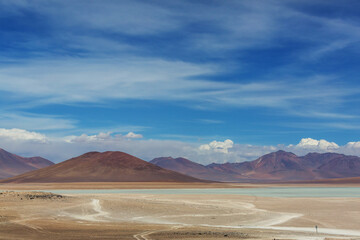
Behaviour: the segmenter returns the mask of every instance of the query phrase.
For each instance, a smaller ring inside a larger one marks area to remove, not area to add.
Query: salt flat
[[[360,239],[360,198],[331,198],[327,197],[319,198],[293,198],[265,197],[227,194],[151,194],[147,193],[83,194],[64,195],[64,197],[34,197],[30,199],[27,192],[10,192],[0,195],[0,239],[172,239],[321,239]],[[315,226],[318,226],[318,233],[315,232]],[[38,193],[39,196],[46,193]]]

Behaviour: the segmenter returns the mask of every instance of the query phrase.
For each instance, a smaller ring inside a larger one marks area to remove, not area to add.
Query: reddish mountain
[[[355,177],[360,176],[360,158],[355,156],[347,156],[342,154],[332,153],[310,153],[303,157],[299,157],[292,153],[283,151],[279,151],[267,154],[253,161],[237,163],[229,163],[219,164],[215,163],[205,166],[194,163],[188,160],[183,165],[183,161],[177,161],[172,158],[158,158],[162,161],[157,160],[152,162],[173,170],[178,171],[191,176],[195,176],[210,180],[237,182],[257,182],[280,181],[303,181],[321,179]]]
[[[0,148],[0,179],[14,176],[20,174],[38,169],[49,166],[54,164],[54,163],[46,159],[39,157],[33,157],[27,158],[16,155],[8,152]]]
[[[164,169],[160,167],[125,153],[121,152],[90,152],[55,165],[27,173],[1,181],[2,182],[201,182],[201,180],[172,171]]]

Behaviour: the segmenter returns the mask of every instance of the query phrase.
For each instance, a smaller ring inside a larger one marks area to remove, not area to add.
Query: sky
[[[355,0],[338,1],[328,0],[244,0],[240,1],[202,0],[192,1],[140,0],[76,0],[72,1],[52,0],[0,0],[0,147],[23,156],[40,155],[56,162],[62,161],[89,151],[124,151],[147,160],[162,156],[185,157],[204,164],[215,162],[238,162],[255,159],[264,154],[281,149],[300,154],[330,151],[360,156],[360,83],[359,78],[360,42],[360,2]]]

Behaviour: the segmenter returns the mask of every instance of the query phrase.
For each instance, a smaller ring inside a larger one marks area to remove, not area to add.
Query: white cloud
[[[206,164],[213,162],[236,161],[241,161],[249,159],[249,156],[244,156],[238,153],[230,153],[228,150],[235,145],[230,139],[223,142],[214,141],[207,145],[211,146],[212,150],[200,153],[199,144],[179,141],[167,140],[141,139],[129,138],[125,135],[115,134],[111,134],[111,132],[102,132],[92,135],[85,134],[69,136],[60,138],[49,138],[39,133],[26,131],[21,129],[14,130],[10,129],[1,129],[2,136],[7,136],[11,135],[11,137],[0,137],[0,147],[17,154],[27,156],[31,156],[38,155],[47,158],[56,162],[62,161],[82,154],[91,151],[123,151],[146,160],[150,160],[156,157],[163,156],[186,157],[195,161]],[[27,139],[35,139],[38,141],[24,141]],[[132,133],[128,136],[134,136]]]
[[[348,142],[345,146],[346,148],[359,149],[360,149],[360,141],[356,141],[358,142]]]
[[[321,151],[333,151],[339,149],[339,145],[334,142],[330,142],[323,139],[319,140],[314,139],[310,138],[304,138],[294,147],[298,148]]]
[[[107,140],[112,138],[111,133],[112,132],[103,133],[105,132],[100,132],[100,133],[95,135],[91,135],[83,134],[79,136],[68,136],[64,138],[65,141],[70,143],[75,142],[91,142],[102,141]]]
[[[130,132],[125,135],[118,134],[112,135],[112,132],[100,132],[100,133],[92,135],[82,134],[79,136],[67,136],[63,138],[66,142],[73,143],[84,143],[88,142],[89,143],[94,142],[92,143],[101,142],[115,142],[126,139],[136,139],[143,138],[143,135],[134,133],[135,132]]]
[[[204,144],[199,146],[199,150],[203,151],[207,151],[211,150],[211,148],[209,144]]]
[[[213,141],[208,144],[201,145],[199,148],[199,150],[204,151],[209,151],[211,150],[215,152],[224,153],[228,153],[228,149],[232,148],[234,144],[232,140],[228,139],[223,142],[219,141]]]
[[[127,138],[143,138],[143,135],[134,133],[135,132],[130,132],[124,136]]]
[[[0,128],[0,138],[17,141],[30,141],[43,142],[41,143],[47,142],[47,137],[44,135],[39,133],[27,131],[22,129],[12,128],[14,129],[8,129]]]
[[[20,129],[6,129],[0,128],[0,148],[4,148],[8,151],[24,156],[41,156],[56,162],[62,161],[82,154],[91,151],[123,151],[146,160],[150,160],[156,157],[167,156],[180,157],[184,157],[196,162],[204,164],[209,164],[213,162],[221,163],[228,162],[238,162],[254,160],[265,154],[279,150],[291,151],[300,156],[304,155],[310,152],[334,152],[360,156],[360,142],[350,142],[341,146],[335,143],[324,140],[317,140],[309,138],[302,139],[298,145],[286,145],[265,146],[242,144],[235,144],[229,139],[223,141],[213,141],[208,144],[189,143],[180,141],[166,140],[142,139],[127,138],[125,135],[113,134],[110,132],[102,132],[93,135],[83,134],[76,136],[69,136],[62,138],[51,138],[39,133]]]

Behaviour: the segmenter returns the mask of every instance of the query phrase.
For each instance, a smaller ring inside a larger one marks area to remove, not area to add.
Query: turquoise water
[[[219,194],[224,195],[228,194],[233,195],[246,195],[264,197],[282,197],[286,198],[297,197],[313,197],[317,198],[324,197],[329,197],[342,198],[340,197],[353,198],[360,197],[360,187],[272,187],[268,188],[226,188],[204,189],[106,189],[66,190],[47,190],[45,191],[60,194]]]

